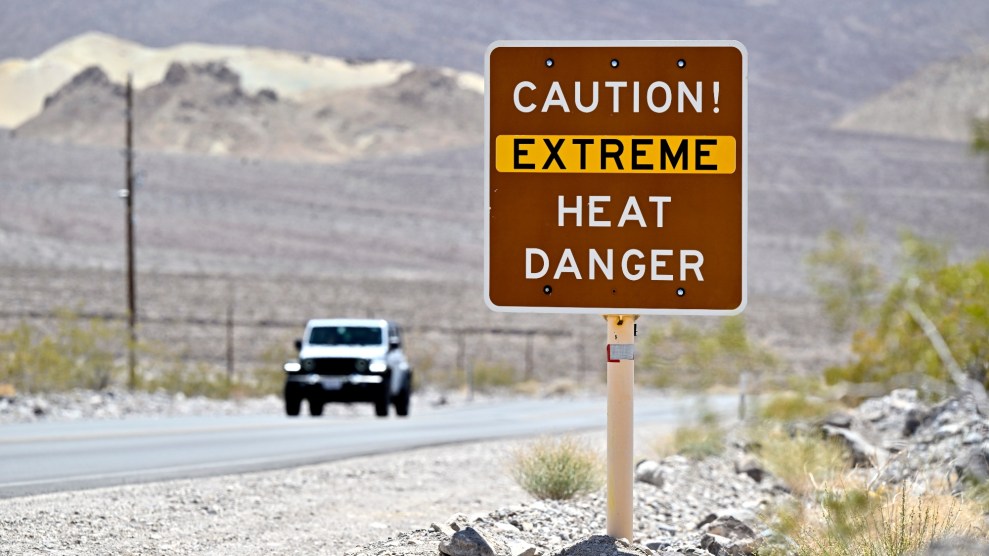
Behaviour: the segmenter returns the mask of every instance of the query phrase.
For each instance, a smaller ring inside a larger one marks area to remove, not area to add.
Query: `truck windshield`
[[[309,338],[309,344],[314,345],[379,345],[383,344],[383,336],[382,329],[377,327],[345,326],[335,327],[317,327],[312,329]]]

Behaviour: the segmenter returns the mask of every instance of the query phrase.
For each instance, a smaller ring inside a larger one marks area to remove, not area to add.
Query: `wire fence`
[[[516,370],[518,380],[544,379],[552,375],[577,376],[590,372],[587,361],[586,337],[577,331],[542,328],[420,325],[403,323],[406,350],[413,362],[450,373],[465,373],[469,376],[476,363],[500,362]],[[230,377],[244,369],[272,363],[261,356],[267,346],[283,346],[285,355],[291,355],[291,338],[301,334],[306,321],[270,318],[239,318],[230,307],[223,316],[211,317],[194,316],[138,315],[137,322],[140,340],[151,337],[166,344],[192,364],[198,362],[225,367]],[[0,321],[33,321],[50,323],[66,317],[64,312],[49,310],[0,310]],[[120,312],[80,310],[71,312],[71,318],[126,324],[128,315]]]

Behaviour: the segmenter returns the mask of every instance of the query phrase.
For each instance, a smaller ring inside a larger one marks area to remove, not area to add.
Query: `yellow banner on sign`
[[[589,173],[643,173],[732,174],[736,168],[736,142],[733,136],[634,136],[626,135],[604,136],[499,135],[496,139],[496,171],[501,172]]]

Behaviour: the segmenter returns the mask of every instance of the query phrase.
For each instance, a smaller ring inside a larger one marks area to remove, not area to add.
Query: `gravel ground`
[[[500,442],[421,450],[393,455],[375,456],[287,470],[49,494],[0,501],[0,554],[115,554],[228,554],[235,555],[316,554],[338,555],[358,545],[408,529],[421,528],[455,513],[484,513],[529,499],[504,471],[505,457],[512,443]]]
[[[418,556],[489,554],[472,545],[464,551],[450,545],[481,534],[494,549],[494,556],[573,556],[751,554],[770,531],[760,516],[788,496],[786,489],[740,449],[740,443],[731,441],[725,454],[695,462],[678,455],[649,460],[638,467],[634,493],[633,538],[626,542],[605,537],[607,499],[604,489],[564,502],[535,500],[514,483],[509,470],[513,452],[532,440],[521,439],[448,446],[354,459],[293,469],[77,491],[0,500],[0,555],[73,554],[115,555],[152,554]],[[844,414],[833,414],[823,426],[826,431],[846,430],[850,450],[872,454],[895,449],[904,461],[918,464],[903,473],[916,478],[926,471],[981,476],[989,449],[987,421],[969,400],[950,399],[931,407],[921,403],[913,391],[899,391]],[[635,443],[637,457],[654,458],[670,427],[637,427]],[[579,435],[581,440],[604,453],[606,437],[601,431]],[[181,400],[179,406],[210,412],[210,402]],[[49,403],[79,400],[89,403],[85,396],[46,399]],[[944,454],[936,463],[917,456],[931,452]],[[71,409],[60,405],[51,415]]]

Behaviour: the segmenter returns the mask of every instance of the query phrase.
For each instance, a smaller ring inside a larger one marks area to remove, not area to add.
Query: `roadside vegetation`
[[[741,315],[721,319],[714,330],[706,330],[675,319],[664,326],[653,329],[637,346],[636,361],[637,380],[648,385],[661,388],[672,387],[693,390],[702,390],[717,386],[736,386],[742,373],[759,374],[772,374],[779,366],[778,358],[768,349],[749,339],[744,319]]]
[[[45,327],[24,322],[8,330],[0,330],[0,382],[9,393],[63,392],[75,389],[101,390],[112,387],[126,387],[128,383],[126,355],[128,346],[126,330],[120,322],[81,318],[71,311],[61,310],[53,326]],[[280,391],[283,378],[280,369],[286,357],[279,348],[271,348],[262,353],[263,364],[229,376],[222,365],[192,363],[163,345],[152,342],[140,342],[135,347],[140,362],[136,387],[145,391],[163,390],[167,392],[223,399],[264,395]]]
[[[958,388],[969,389],[969,380],[985,386],[989,367],[989,345],[985,342],[989,329],[989,254],[966,262],[948,263],[947,246],[929,242],[905,232],[902,237],[897,276],[886,286],[876,279],[880,272],[872,257],[861,255],[860,240],[831,233],[824,247],[810,258],[811,272],[825,309],[836,330],[850,329],[853,359],[847,364],[834,366],[823,371],[826,384],[854,383],[875,386],[871,391],[879,393],[907,385],[918,386],[926,398],[935,399]]]
[[[539,499],[565,500],[596,490],[602,486],[604,481],[604,469],[600,454],[582,442],[572,437],[564,437],[556,439],[544,438],[518,448],[511,457],[511,470],[513,478],[526,492]]]

